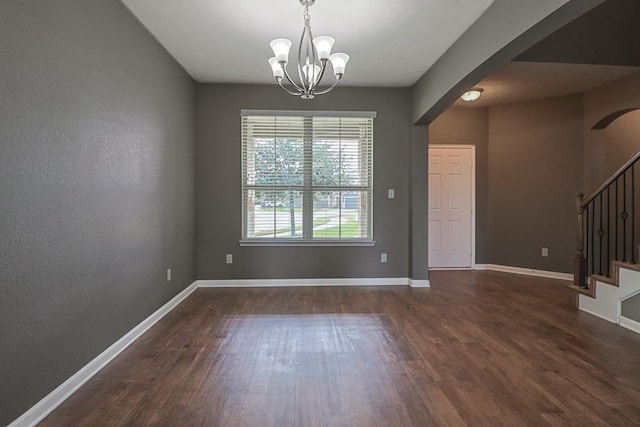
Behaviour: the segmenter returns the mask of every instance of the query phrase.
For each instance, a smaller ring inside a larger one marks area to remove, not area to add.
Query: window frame
[[[317,111],[287,110],[242,110],[241,111],[241,161],[242,235],[239,246],[375,246],[373,221],[374,199],[373,167],[374,155],[374,120],[377,116],[377,112],[367,111]],[[246,153],[248,142],[245,126],[245,116],[277,116],[301,118],[303,122],[304,179],[302,186],[263,185],[247,184],[247,164]],[[356,118],[371,119],[367,160],[369,165],[368,178],[368,186],[314,186],[312,178],[313,174],[313,167],[311,158],[307,152],[313,150],[313,119],[321,117],[338,118]],[[246,191],[301,191],[303,200],[303,237],[286,238],[282,237],[247,237],[248,217],[248,209],[246,205]],[[364,238],[329,238],[313,237],[313,191],[364,191],[368,194],[367,209],[367,227],[369,236]]]

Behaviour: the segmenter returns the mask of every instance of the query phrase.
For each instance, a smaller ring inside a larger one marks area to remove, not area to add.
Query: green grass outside
[[[277,212],[290,212],[290,208],[285,206],[286,207],[279,207],[275,208],[276,213]],[[273,211],[274,209],[273,207],[260,207],[258,208],[262,210]],[[294,211],[297,212],[302,212],[302,208],[300,207],[296,207],[298,208],[294,208]]]
[[[330,218],[326,217],[322,217],[314,219],[313,224],[314,227],[320,226],[330,222]]]
[[[263,231],[255,232],[254,235],[256,237],[270,236],[274,235],[272,230],[265,230]],[[276,229],[276,235],[281,234],[286,232],[290,232],[290,227],[286,228]],[[302,227],[296,227],[296,232],[300,231]]]
[[[313,225],[315,227],[323,225],[329,222],[331,218],[315,218]],[[274,234],[271,230],[265,230],[258,232],[254,233],[254,237],[261,237]],[[290,226],[285,228],[277,229],[276,231],[276,235],[288,232],[290,232]],[[296,233],[302,230],[302,226],[298,226],[296,229]]]
[[[314,230],[314,238],[355,238],[360,236],[360,227],[358,223],[355,219],[351,218],[347,218],[346,222],[340,226],[336,226],[330,227],[320,230]]]

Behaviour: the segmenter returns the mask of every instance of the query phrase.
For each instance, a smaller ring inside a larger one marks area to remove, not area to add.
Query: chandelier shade
[[[348,55],[344,53],[335,53],[330,56],[330,60],[336,77],[339,75],[342,76],[345,71],[346,65],[349,59]]]
[[[288,61],[288,57],[289,53],[292,43],[290,40],[282,38],[271,40],[270,45],[274,53],[276,61],[280,62],[284,61],[286,64]]]
[[[284,73],[281,66],[280,65],[277,60],[276,57],[273,57],[269,59],[269,64],[271,65],[273,74],[276,79],[284,77]]]
[[[313,42],[317,52],[319,60],[324,60],[329,59],[330,55],[331,55],[331,51],[335,42],[335,39],[329,36],[319,36],[315,38],[314,37]]]
[[[279,86],[289,94],[299,96],[303,99],[312,99],[317,95],[328,93],[341,81],[344,75],[349,56],[344,53],[331,53],[336,39],[329,36],[319,36],[314,38],[311,29],[309,9],[316,0],[299,0],[304,9],[304,26],[299,45],[297,62],[298,82],[296,83],[287,70],[292,42],[284,38],[278,38],[271,41],[270,45],[274,55],[268,62],[272,70],[273,76]],[[321,90],[319,86],[322,80],[329,62],[331,63],[335,80],[333,84]]]

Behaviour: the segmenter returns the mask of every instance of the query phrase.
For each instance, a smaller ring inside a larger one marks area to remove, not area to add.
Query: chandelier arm
[[[325,94],[329,92],[338,85],[338,84],[342,79],[342,77],[340,77],[336,79],[336,80],[331,86],[324,90],[319,92],[315,92],[315,95],[321,95]]]
[[[283,79],[281,78],[276,80],[278,81],[277,82],[280,87],[284,90],[291,95],[298,96],[302,95],[301,94],[299,89],[296,91],[294,91],[286,87],[282,82]]]
[[[285,76],[289,83],[296,88],[299,92],[299,94],[303,94],[304,92],[304,90],[294,82],[283,63],[281,63],[282,68]]]
[[[311,52],[310,64],[312,65],[310,70],[311,76],[309,83],[309,92],[312,94],[319,84],[321,79],[315,79],[319,76],[316,73],[316,65],[319,61],[318,58],[317,51],[313,42],[313,36],[312,29],[309,22],[308,33],[307,55],[309,55],[309,49]]]
[[[326,67],[328,60],[324,59],[325,60],[321,60],[322,66],[319,76],[314,87],[314,90],[319,86],[325,73]]]
[[[300,80],[303,91],[304,94],[308,94],[310,90],[310,87],[307,87],[307,83],[304,74],[303,70],[302,53],[302,48],[304,41],[304,37],[307,31],[306,23],[300,39],[300,42],[298,48],[298,62],[297,67]]]

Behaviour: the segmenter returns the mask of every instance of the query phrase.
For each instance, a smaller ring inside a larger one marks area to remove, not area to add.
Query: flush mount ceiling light
[[[476,100],[479,99],[484,89],[480,88],[474,88],[464,93],[461,97],[461,99],[467,102],[471,102]]]
[[[309,8],[314,4],[316,0],[299,0],[304,9],[304,27],[298,49],[298,62],[297,67],[300,84],[295,83],[289,74],[286,68],[290,48],[292,44],[290,40],[282,38],[274,39],[270,44],[275,56],[269,59],[273,74],[276,81],[285,91],[292,95],[299,96],[303,99],[312,99],[317,95],[321,95],[329,92],[342,80],[349,57],[346,53],[337,53],[331,54],[331,50],[335,41],[332,37],[326,36],[313,37],[311,30]],[[318,87],[323,77],[329,60],[331,62],[336,81],[330,86],[319,92]],[[285,86],[283,82],[285,77],[291,86]]]

